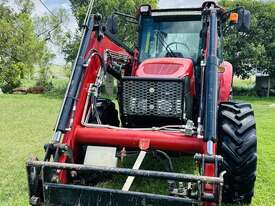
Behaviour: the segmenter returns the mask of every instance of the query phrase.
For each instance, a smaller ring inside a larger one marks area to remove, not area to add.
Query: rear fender
[[[219,102],[225,102],[229,101],[231,93],[232,84],[233,74],[233,69],[232,64],[226,61],[224,61],[219,67]]]

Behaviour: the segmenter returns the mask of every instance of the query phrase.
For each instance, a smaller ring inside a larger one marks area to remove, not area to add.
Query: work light
[[[140,8],[140,14],[144,15],[145,14],[150,14],[151,10],[151,6],[149,5],[141,5]]]

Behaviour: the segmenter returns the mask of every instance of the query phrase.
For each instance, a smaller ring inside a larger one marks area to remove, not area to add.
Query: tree
[[[31,14],[32,11],[34,7],[34,4],[32,0],[15,0],[16,4],[19,6],[21,14],[22,13]]]
[[[36,82],[36,85],[39,86],[45,87],[49,90],[51,90],[53,86],[51,79],[50,64],[49,65],[50,60],[54,58],[54,54],[47,52],[43,52],[43,54],[39,62],[39,76]]]
[[[103,18],[103,22],[107,20],[105,19],[115,11],[117,11],[131,15],[135,15],[137,10],[140,5],[145,4],[150,4],[154,7],[158,6],[157,5],[158,0],[98,0],[94,2],[93,13],[98,13],[102,14]],[[67,34],[67,39],[64,45],[63,50],[66,60],[72,62],[76,56],[79,42],[80,38],[80,34],[79,32],[75,34]],[[122,20],[120,23],[119,32],[118,36],[123,40],[127,39],[128,46],[134,46],[134,39],[137,37],[136,32],[136,26],[129,24]],[[76,18],[78,23],[79,29],[81,29],[85,16],[88,5],[90,1],[86,0],[78,1],[80,0],[70,0],[72,7],[73,12]]]
[[[79,45],[79,43],[81,39],[81,32],[77,31],[77,32],[72,34],[69,32],[66,33],[65,36],[63,44],[63,46],[62,50],[65,55],[65,59],[67,63],[73,63],[76,57],[78,51]]]
[[[26,5],[23,0],[20,1],[23,6],[19,13],[15,13],[9,8],[3,4],[0,4],[0,17],[1,15],[0,24],[0,87],[6,92],[11,91],[15,87],[19,86],[22,78],[23,78],[27,75],[32,75],[34,68],[35,64],[39,64],[41,60],[43,55],[48,52],[44,41],[37,38],[35,32],[34,25],[31,17],[29,13],[29,9],[31,5]]]
[[[65,41],[66,37],[64,34],[66,34],[65,30],[69,28],[65,26],[69,19],[68,14],[65,9],[62,8],[51,11],[50,15],[38,16],[34,17],[34,21],[36,33],[38,38],[47,42],[47,46],[50,51],[51,46],[53,46],[61,51]],[[53,86],[51,79],[52,75],[50,71],[50,61],[56,56],[48,52],[44,52],[39,63],[39,77],[36,82],[37,86],[41,86],[45,87],[49,90],[51,90]]]
[[[241,34],[236,31],[232,30],[226,34],[224,47],[225,53],[225,58],[230,61],[233,65],[236,75],[245,78],[250,76],[252,71],[256,69],[263,72],[266,72],[272,75],[275,75],[275,33],[275,24],[274,26],[275,18],[275,1],[270,1],[266,2],[254,0],[239,0],[229,1],[223,0],[219,3],[228,8],[233,8],[237,5],[243,6],[251,12],[252,16],[251,29],[247,34]]]

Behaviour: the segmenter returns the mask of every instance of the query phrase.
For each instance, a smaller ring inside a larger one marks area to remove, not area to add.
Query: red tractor
[[[236,27],[239,32],[246,32],[250,25],[250,12],[240,7],[228,12],[212,1],[208,1],[198,8],[168,9],[154,10],[148,5],[141,5],[137,17],[116,12],[107,19],[107,24],[102,24],[101,14],[91,15],[92,2],[89,7],[84,26],[83,37],[54,133],[53,141],[45,146],[45,157],[43,162],[33,158],[27,162],[30,205],[81,205],[118,206],[187,205],[219,205],[223,202],[238,203],[251,203],[255,179],[257,158],[256,149],[256,132],[254,115],[250,104],[231,102],[232,65],[223,59],[223,36],[229,28]],[[131,49],[116,37],[118,16],[122,16],[138,26],[137,48]],[[168,180],[167,194],[154,194],[130,190],[135,177]],[[171,155],[193,154],[198,166],[199,175],[185,174],[174,171]],[[156,153],[169,161],[168,171],[141,170],[140,166],[146,154]],[[117,105],[110,99],[102,97],[101,93],[107,73],[117,79]],[[125,183],[121,189],[99,187],[98,183],[117,175],[125,177]],[[133,168],[117,167],[118,158],[124,159],[133,153],[138,155]]]

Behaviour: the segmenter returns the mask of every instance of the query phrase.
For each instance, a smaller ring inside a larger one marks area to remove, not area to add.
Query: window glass
[[[202,25],[201,20],[175,21],[154,21],[153,19],[149,19],[144,21],[143,30],[141,33],[140,58],[141,62],[142,61],[149,58],[166,57],[180,57],[197,59],[199,53],[200,39],[200,33]]]

